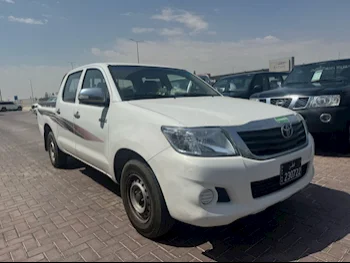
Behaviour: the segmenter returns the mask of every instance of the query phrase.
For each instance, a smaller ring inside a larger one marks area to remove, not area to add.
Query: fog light
[[[211,203],[212,202],[213,202],[215,195],[213,191],[209,189],[205,189],[207,190],[202,191],[200,195],[200,201],[203,205],[207,205]]]
[[[320,118],[321,122],[325,123],[329,123],[331,121],[332,117],[331,115],[327,113],[324,113],[320,115]]]

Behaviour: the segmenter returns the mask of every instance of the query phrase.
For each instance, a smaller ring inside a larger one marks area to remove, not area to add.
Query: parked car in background
[[[306,121],[310,132],[316,134],[336,134],[339,139],[344,143],[343,145],[348,147],[350,143],[350,59],[345,59],[307,64],[296,66],[285,81],[282,88],[271,91],[264,92],[254,95],[251,99],[266,103],[275,105],[294,110],[301,114]]]
[[[218,80],[213,86],[216,89],[221,93],[226,96],[248,99],[254,94],[264,91],[275,89],[281,86],[284,81],[288,75],[288,73],[264,72],[255,72],[253,73],[244,73],[225,77]]]
[[[13,102],[7,101],[9,102],[4,101],[0,101],[0,110],[1,112],[12,111],[21,111],[23,110],[22,106]]]
[[[51,97],[53,98],[50,98],[45,101],[40,101],[39,104],[43,106],[50,107],[55,107],[56,105],[57,98],[55,97]]]
[[[300,115],[290,110],[250,101],[227,98],[186,70],[166,67],[109,63],[88,65],[74,69],[66,75],[59,91],[55,108],[38,105],[38,125],[52,164],[55,168],[63,168],[69,154],[102,172],[119,184],[126,213],[137,231],[148,238],[156,238],[166,234],[177,220],[197,226],[210,227],[229,224],[238,219],[261,211],[292,196],[310,183],[314,175],[314,139],[307,131],[305,122]]]
[[[197,76],[209,84],[212,85],[215,83],[215,80],[210,78],[209,75],[205,74],[198,74]]]

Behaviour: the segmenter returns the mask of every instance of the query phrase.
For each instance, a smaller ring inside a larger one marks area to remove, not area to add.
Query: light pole
[[[33,90],[32,83],[31,79],[29,79],[30,88],[31,88],[32,99],[33,103],[35,101],[34,96]]]
[[[139,58],[139,45],[137,44],[142,43],[145,41],[139,40],[130,39],[130,41],[132,41],[136,43],[137,51],[137,55],[138,65],[140,63]]]
[[[0,103],[2,101],[2,97],[1,88],[0,91]]]
[[[72,69],[73,71],[74,67],[74,62],[70,62]]]

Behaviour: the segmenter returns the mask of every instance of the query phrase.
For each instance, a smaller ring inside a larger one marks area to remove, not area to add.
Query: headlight
[[[208,157],[231,156],[235,156],[240,155],[236,149],[224,133],[222,129],[218,128],[191,128],[169,127],[162,127],[162,131],[165,136],[174,149],[179,152],[183,154],[198,156]]]
[[[249,100],[255,101],[259,102],[261,100],[258,98],[250,98]]]
[[[308,107],[310,108],[329,107],[334,107],[339,106],[340,102],[340,95],[325,95],[323,96],[319,96],[311,97],[310,100]]]

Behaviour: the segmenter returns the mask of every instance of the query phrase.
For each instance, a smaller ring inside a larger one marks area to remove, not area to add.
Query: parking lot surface
[[[53,168],[44,149],[44,144],[37,127],[35,115],[28,112],[14,113],[0,113],[0,261],[193,261],[350,261],[350,237],[350,156],[344,156],[333,153],[331,149],[318,149],[315,162],[316,168],[316,175],[312,184],[304,190],[283,203],[278,204],[259,214],[242,219],[229,226],[209,229],[204,229],[178,224],[169,236],[156,242],[141,237],[130,224],[118,193],[118,187],[104,175],[72,159],[67,170],[57,170]]]

